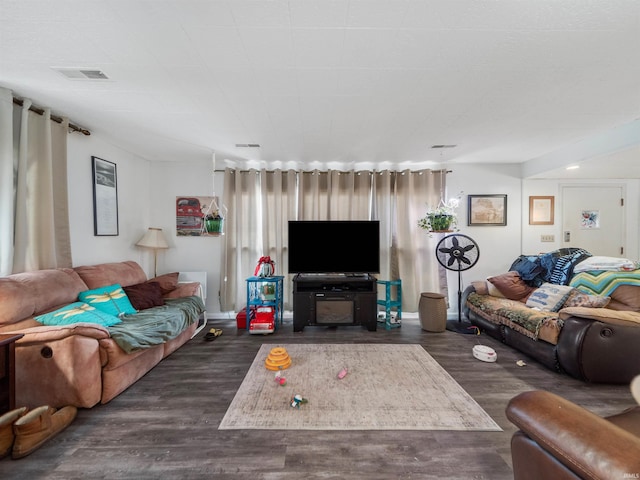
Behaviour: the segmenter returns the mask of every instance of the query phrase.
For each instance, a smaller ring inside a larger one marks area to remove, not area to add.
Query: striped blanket
[[[573,276],[569,284],[571,286],[589,294],[608,296],[620,285],[629,285],[640,286],[640,270],[626,271],[594,271],[581,272]]]

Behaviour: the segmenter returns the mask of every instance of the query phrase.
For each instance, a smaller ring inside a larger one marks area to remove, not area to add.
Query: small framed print
[[[118,220],[117,176],[116,164],[93,156],[92,161],[94,208],[94,236],[115,236],[119,235]]]
[[[468,226],[507,226],[507,194],[489,194],[487,195],[468,195]]]
[[[529,196],[529,225],[554,225],[554,196]]]

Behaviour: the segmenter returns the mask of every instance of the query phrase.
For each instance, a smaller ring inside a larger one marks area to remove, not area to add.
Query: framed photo
[[[507,195],[503,194],[490,194],[486,195],[468,195],[468,226],[506,226],[507,222]]]
[[[93,190],[94,210],[94,236],[115,236],[119,235],[118,222],[117,176],[117,171],[116,164],[93,156],[92,157]]]
[[[554,196],[529,196],[529,225],[554,225]]]

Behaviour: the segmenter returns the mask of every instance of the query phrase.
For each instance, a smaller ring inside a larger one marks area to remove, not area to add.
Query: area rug
[[[218,429],[334,430],[419,430],[502,431],[492,419],[473,399],[420,345],[364,344],[296,344],[272,345],[263,344],[220,424]],[[291,366],[279,373],[287,382],[282,386],[276,379],[276,372],[265,368],[265,360],[274,347],[285,348],[291,359]],[[348,371],[341,380],[338,375],[344,367]],[[305,399],[301,402],[293,401],[295,394]]]

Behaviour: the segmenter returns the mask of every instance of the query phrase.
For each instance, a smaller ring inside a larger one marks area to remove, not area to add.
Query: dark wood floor
[[[612,414],[634,404],[627,387],[587,384],[547,370],[521,354],[483,335],[479,337],[448,332],[435,334],[422,331],[417,320],[405,320],[400,329],[369,332],[359,327],[308,327],[301,333],[293,333],[290,320],[274,335],[258,336],[236,331],[235,321],[215,321],[210,325],[223,328],[224,334],[211,343],[203,341],[204,331],[169,357],[121,395],[106,405],[80,410],[77,418],[68,428],[31,455],[21,460],[3,459],[0,463],[0,478],[51,479],[198,479],[202,478],[257,479],[444,479],[454,478],[499,480],[512,478],[509,442],[514,429],[503,414],[508,400],[520,392],[536,389],[546,389],[562,395],[599,414]],[[262,343],[417,343],[422,345],[493,418],[504,432],[358,431],[333,432],[305,431],[216,430]],[[494,348],[498,355],[498,363],[490,364],[477,361],[471,355],[472,346],[479,341]],[[528,362],[524,368],[515,364],[520,358]]]

